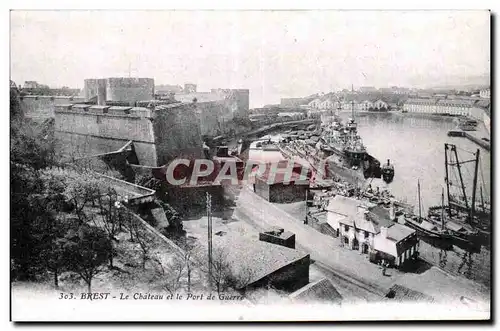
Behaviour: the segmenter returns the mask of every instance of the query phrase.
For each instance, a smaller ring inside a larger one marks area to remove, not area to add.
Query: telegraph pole
[[[207,191],[206,196],[206,207],[207,211],[208,233],[208,269],[209,285],[211,289],[212,287],[212,221],[211,200],[211,196]]]

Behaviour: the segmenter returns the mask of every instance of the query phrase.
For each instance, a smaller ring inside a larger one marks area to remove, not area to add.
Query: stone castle
[[[77,98],[61,100],[55,98],[43,100],[52,107],[55,120],[55,134],[57,141],[57,151],[69,158],[77,158],[114,152],[132,140],[139,165],[154,167],[162,166],[175,157],[201,157],[204,137],[227,134],[235,128],[234,121],[248,120],[249,90],[217,89],[204,93],[198,93],[192,89],[185,94],[176,95],[174,101],[154,100],[154,80],[147,78],[105,78],[107,79],[85,79],[84,100]],[[27,107],[36,108],[36,103],[42,100],[24,96],[23,101]]]

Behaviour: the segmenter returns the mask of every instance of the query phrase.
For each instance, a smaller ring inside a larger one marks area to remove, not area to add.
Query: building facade
[[[386,109],[388,108],[388,104],[384,101],[380,99],[379,99],[374,102],[373,103],[373,109],[379,110]]]
[[[372,262],[376,262],[383,259],[391,265],[398,267],[402,267],[407,263],[415,259],[418,255],[419,241],[415,230],[409,228],[403,225],[395,223],[388,227],[381,227],[380,232],[374,237],[373,248]]]
[[[480,90],[480,96],[481,98],[485,98],[490,99],[490,93],[491,95],[490,88],[486,88],[488,89],[484,89]]]
[[[437,99],[433,98],[425,99],[419,98],[421,99],[409,99],[404,103],[403,108],[403,112],[423,113],[434,114],[445,114],[452,115],[475,116],[473,109],[477,100],[471,99]]]

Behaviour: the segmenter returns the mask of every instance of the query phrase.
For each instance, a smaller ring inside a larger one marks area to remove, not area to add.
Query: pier
[[[464,137],[475,143],[480,146],[489,151],[490,151],[490,143],[468,132],[460,130],[450,130],[452,131],[448,131],[448,136],[453,137]]]

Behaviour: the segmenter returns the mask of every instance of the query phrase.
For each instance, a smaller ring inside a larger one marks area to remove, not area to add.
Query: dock
[[[485,149],[489,151],[491,147],[489,142],[482,139],[468,132],[460,130],[450,130],[452,131],[448,131],[448,136],[453,137],[464,137],[475,143]]]

